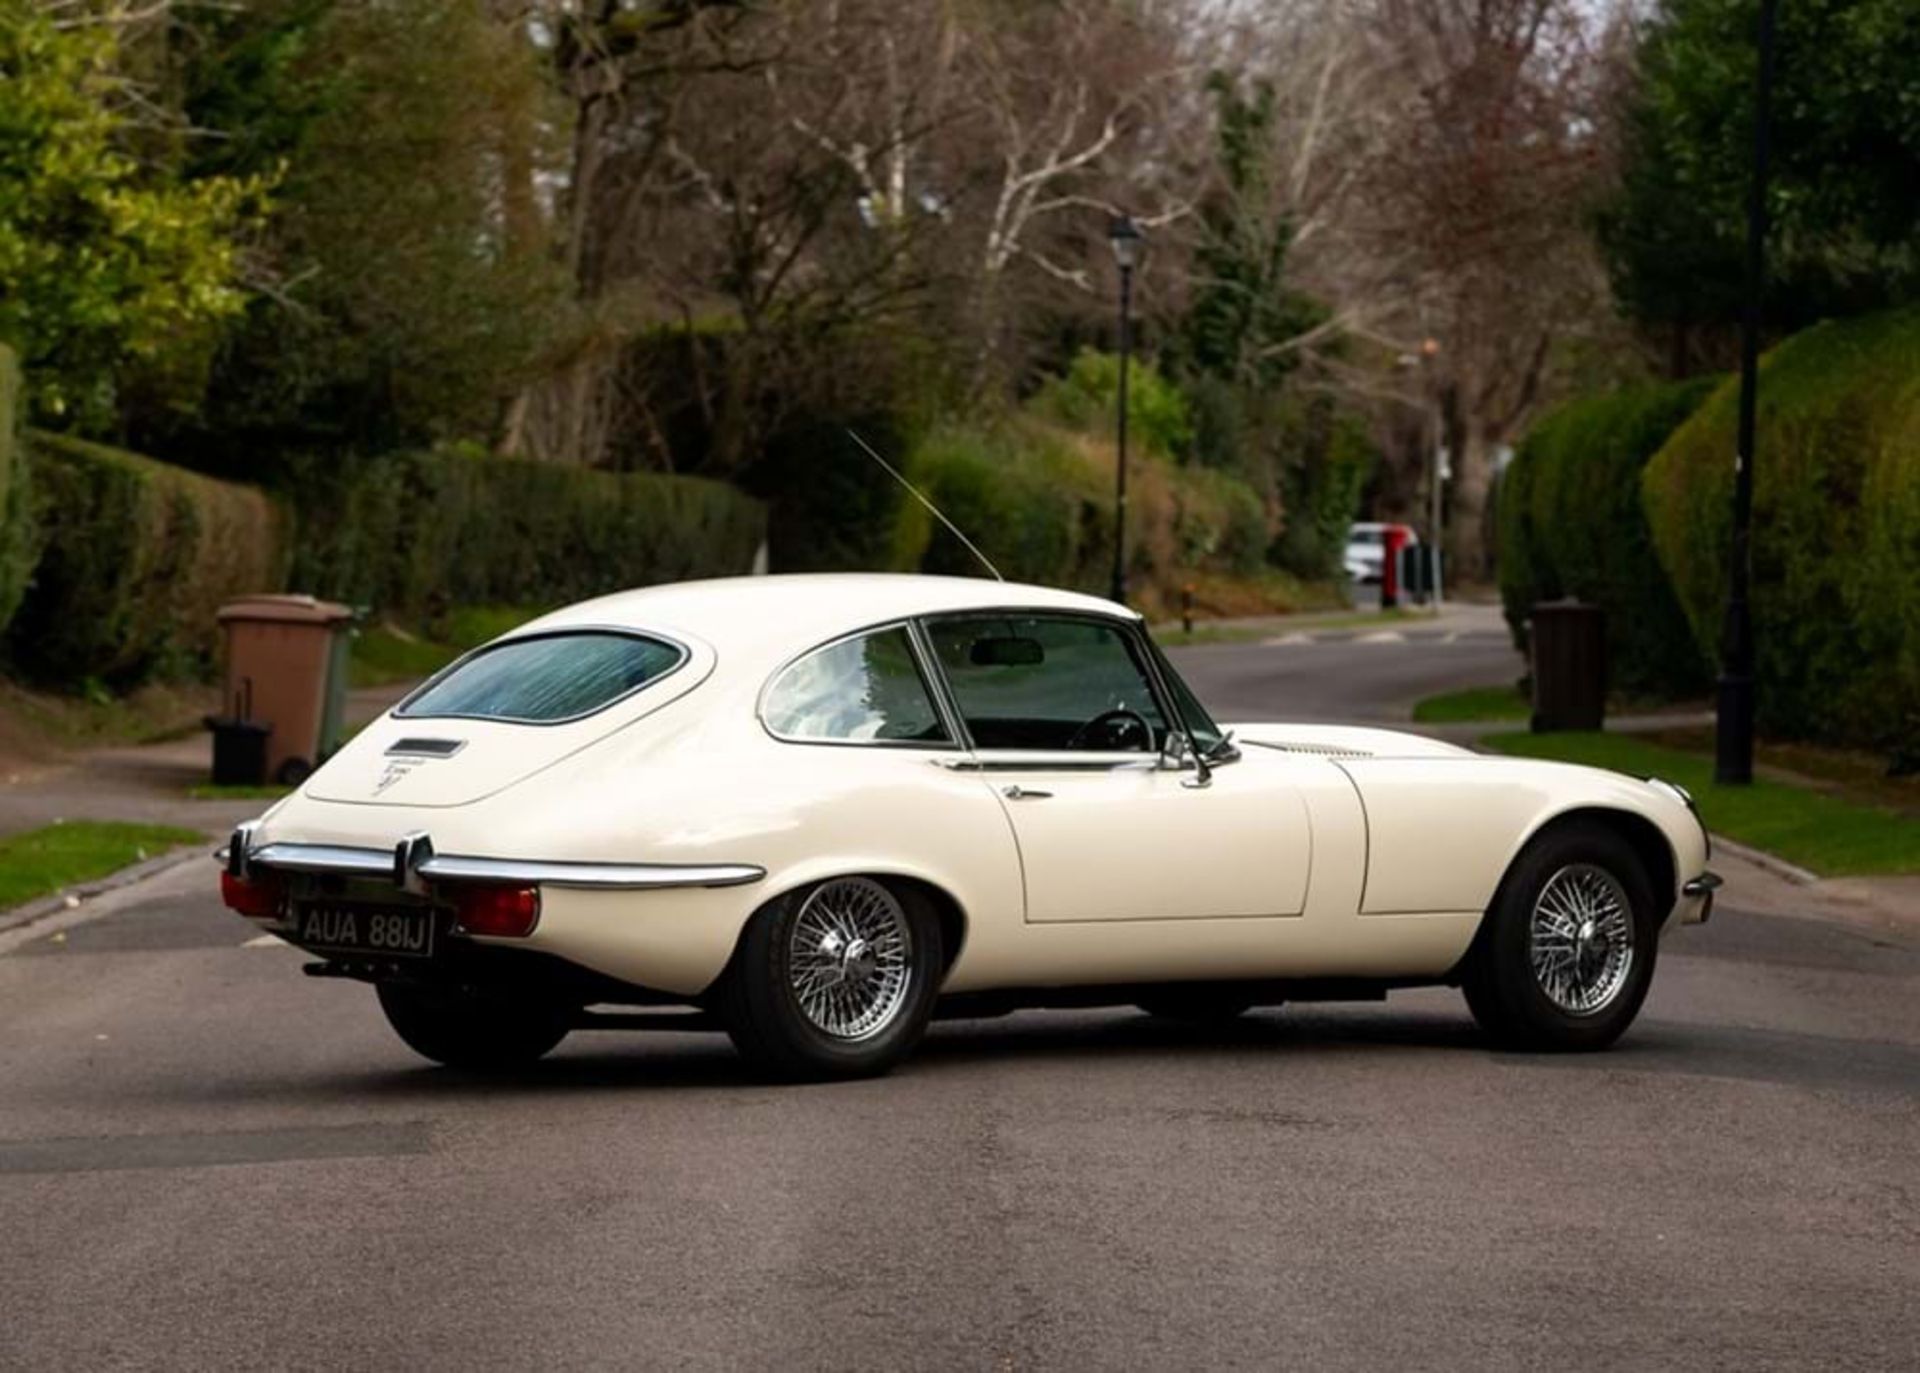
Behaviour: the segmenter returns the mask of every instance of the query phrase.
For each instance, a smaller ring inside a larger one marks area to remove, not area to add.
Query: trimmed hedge
[[[291,584],[301,590],[405,617],[431,616],[461,604],[560,604],[644,584],[748,572],[767,531],[761,503],[716,480],[654,474],[620,474],[544,462],[490,458],[444,451],[390,455],[339,468],[309,462],[297,468],[285,492],[294,507],[297,526]]]
[[[1899,766],[1920,766],[1920,306],[1816,326],[1787,340],[1765,358],[1759,394],[1752,560],[1758,721],[1767,734],[1887,750]],[[1725,603],[1738,388],[1730,382],[1672,435],[1645,472],[1643,494],[1658,553],[1703,648],[1716,647]]]
[[[6,637],[10,662],[22,677],[68,687],[92,679],[111,687],[206,673],[219,649],[216,608],[231,596],[289,587],[418,621],[460,604],[559,604],[635,585],[748,571],[765,534],[762,505],[719,482],[670,476],[620,475],[550,464],[482,458],[456,453],[409,453],[333,468],[310,462],[296,471],[280,505],[260,489],[219,481],[137,455],[60,436],[32,433],[40,553],[27,591]]]
[[[0,631],[5,629],[20,604],[37,551],[36,529],[32,517],[31,489],[22,425],[20,378],[13,350],[0,343]]]
[[[1023,417],[987,427],[938,425],[918,442],[908,464],[914,480],[1009,578],[1105,593],[1110,581],[1114,499],[1113,450],[1105,441],[1069,433]],[[1272,533],[1261,500],[1248,486],[1225,473],[1140,457],[1130,463],[1128,551],[1129,578],[1147,603],[1171,592],[1170,582],[1194,571],[1249,572],[1260,568]],[[932,526],[919,567],[930,574],[983,575],[984,569],[947,529]]]
[[[51,684],[72,684],[94,679],[113,686],[132,684],[151,676],[183,676],[205,671],[218,647],[216,608],[231,596],[279,587],[283,579],[283,518],[262,491],[213,479],[102,445],[29,431],[41,549],[31,580],[7,634],[10,662],[23,676]]]
[[[1527,649],[1527,619],[1535,603],[1572,596],[1606,610],[1611,681],[1632,692],[1678,696],[1707,686],[1710,666],[1652,548],[1652,536],[1640,497],[1641,472],[1678,425],[1697,408],[1717,383],[1711,378],[1687,382],[1635,386],[1572,401],[1549,414],[1528,433],[1504,477],[1499,502],[1499,580],[1505,614],[1518,648]]]

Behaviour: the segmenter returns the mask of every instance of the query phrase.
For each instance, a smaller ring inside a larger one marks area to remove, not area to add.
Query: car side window
[[[927,625],[936,655],[973,742],[982,749],[1071,750],[1153,753],[1163,746],[1168,729],[1146,670],[1129,638],[1118,627],[1090,620],[1042,616],[1000,615],[933,619]]]
[[[771,733],[786,739],[867,743],[917,743],[944,744],[952,741],[917,665],[907,629],[897,626],[824,646],[793,662],[772,680],[762,700],[762,718]]]

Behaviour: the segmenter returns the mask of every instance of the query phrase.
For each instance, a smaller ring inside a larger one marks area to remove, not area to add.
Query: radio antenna
[[[930,512],[983,564],[996,580],[1004,582],[1005,578],[980,549],[925,495],[873,447],[849,426],[844,430],[850,438]]]

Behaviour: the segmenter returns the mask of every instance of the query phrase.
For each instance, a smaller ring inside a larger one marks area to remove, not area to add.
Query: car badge
[[[389,762],[373,789],[373,794],[377,796],[381,794],[413,771],[418,765],[417,759]]]

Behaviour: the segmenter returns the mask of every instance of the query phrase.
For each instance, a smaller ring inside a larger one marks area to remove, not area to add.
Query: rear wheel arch
[[[783,1081],[865,1076],[886,1071],[912,1050],[923,1033],[952,960],[943,947],[950,921],[958,918],[958,906],[947,893],[925,881],[883,871],[853,870],[826,874],[787,888],[764,901],[747,920],[725,971],[703,999],[720,1018],[737,1049],[756,1070]],[[837,888],[824,915],[813,916],[802,943],[799,932],[818,893]],[[943,959],[936,969],[930,959],[936,951]]]
[[[932,906],[938,919],[942,938],[943,974],[951,971],[961,953],[968,930],[968,921],[964,910],[957,899],[943,887],[925,879],[882,873],[864,874],[882,882],[907,888],[917,892]]]
[[[949,890],[928,878],[882,869],[853,866],[846,869],[808,877],[758,900],[742,921],[726,966],[715,986],[737,962],[753,919],[764,909],[796,892],[811,889],[822,882],[843,878],[867,878],[898,890],[912,893],[925,900],[937,917],[942,940],[943,974],[950,972],[963,948],[969,929],[969,921],[963,906]]]

